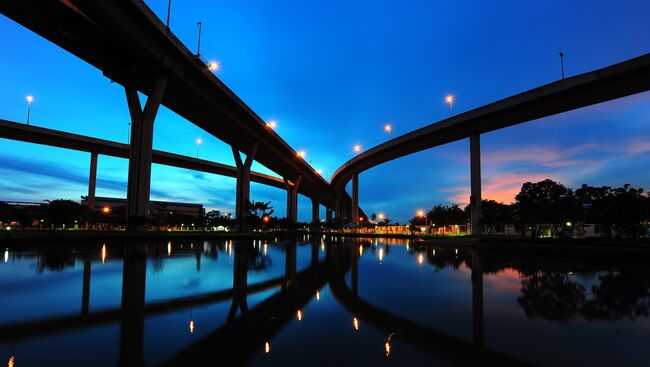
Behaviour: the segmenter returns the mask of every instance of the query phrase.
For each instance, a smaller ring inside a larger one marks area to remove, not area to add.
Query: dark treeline
[[[561,226],[559,235],[571,233],[572,226],[577,223],[599,224],[607,237],[614,235],[621,237],[637,237],[644,233],[644,223],[650,222],[650,195],[641,188],[635,188],[627,184],[621,187],[615,188],[605,186],[595,187],[584,184],[579,188],[574,190],[552,180],[548,179],[535,183],[524,183],[513,204],[500,203],[493,200],[482,200],[482,212],[481,221],[484,228],[492,228],[501,233],[506,224],[513,224],[523,233],[527,230],[535,237],[538,224],[557,224]],[[468,223],[470,219],[470,207],[461,208],[458,204],[434,206],[424,217],[415,216],[408,222],[413,226],[435,225],[440,226]]]
[[[86,206],[71,200],[59,199],[46,202],[42,204],[17,208],[4,202],[0,202],[0,223],[13,224],[12,227],[25,228],[29,227],[42,229],[83,227],[87,225],[105,225],[109,227],[117,227],[126,225],[126,208],[122,206],[92,210]],[[152,227],[179,227],[200,229],[205,228],[223,227],[232,228],[235,222],[231,214],[213,210],[201,218],[177,212],[163,212],[153,213],[148,223]],[[273,215],[274,211],[271,202],[249,201],[247,205],[247,213],[246,221],[250,229],[292,229],[308,225],[304,223],[294,223],[286,218],[280,218]]]

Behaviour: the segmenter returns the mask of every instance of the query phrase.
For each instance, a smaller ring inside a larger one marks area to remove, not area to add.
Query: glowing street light
[[[106,206],[102,208],[102,211],[105,215],[106,214],[110,213],[110,207]]]
[[[322,175],[322,169],[317,169],[316,172],[317,173],[320,175]]]
[[[301,150],[297,152],[297,156],[304,159],[306,156],[306,152],[303,150]]]
[[[417,212],[417,216],[420,217],[424,217],[424,210],[418,210]]]
[[[353,146],[353,149],[355,153],[360,153],[362,149],[361,145],[357,144]]]
[[[199,147],[201,143],[202,145],[202,140],[201,138],[197,138],[196,141],[196,157],[198,160],[199,156]]]
[[[269,216],[264,216],[263,219],[264,222],[267,223],[268,223],[270,219]]]
[[[384,215],[383,213],[379,213],[378,215],[378,219],[381,220],[383,220],[385,216]]]
[[[275,120],[271,120],[266,123],[267,127],[272,128],[270,129],[275,129],[277,125],[277,122]]]
[[[218,70],[220,66],[218,62],[216,61],[210,61],[208,64],[208,68],[213,72],[219,71]]]
[[[452,111],[452,107],[454,102],[454,96],[452,95],[448,95],[447,97],[446,95],[445,101],[448,105],[449,104],[450,117],[454,116],[453,115]]]
[[[26,99],[28,103],[27,120],[27,125],[31,124],[30,123],[30,117],[31,103],[32,103],[34,99],[33,96],[29,95],[26,98]]]
[[[389,136],[391,133],[393,128],[391,124],[387,124],[384,126],[384,130]]]

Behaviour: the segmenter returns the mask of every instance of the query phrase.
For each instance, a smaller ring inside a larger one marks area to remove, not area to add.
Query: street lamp
[[[197,138],[196,141],[196,157],[198,160],[199,154],[199,147],[201,143],[202,145],[202,140],[201,138]]]
[[[27,125],[31,124],[30,123],[30,116],[31,104],[34,98],[30,95],[29,94],[26,98],[26,99],[28,103],[27,120]]]
[[[297,152],[297,156],[304,159],[306,155],[306,152],[303,150],[301,150]]]
[[[353,146],[353,149],[355,153],[360,153],[362,149],[361,145],[357,144]]]
[[[393,128],[391,124],[387,124],[384,126],[384,130],[389,136],[391,133]]]
[[[454,96],[452,95],[448,95],[447,97],[446,95],[445,101],[448,105],[449,104],[450,117],[454,116],[453,115],[452,112],[452,108],[454,101]]]
[[[428,233],[428,218],[425,214],[424,210],[418,210],[417,212],[417,216],[425,219],[425,226],[427,230],[427,235]]]
[[[266,123],[267,127],[272,128],[270,129],[275,129],[277,125],[277,122],[275,120],[271,120]]]
[[[317,173],[320,175],[322,175],[322,169],[317,169],[316,172]]]
[[[217,61],[211,61],[208,63],[208,67],[210,71],[216,72],[219,68],[220,65],[219,64]]]

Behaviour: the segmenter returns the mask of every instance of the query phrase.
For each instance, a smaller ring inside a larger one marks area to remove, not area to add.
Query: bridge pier
[[[482,233],[481,212],[481,175],[480,152],[480,134],[474,134],[470,136],[470,159],[471,181],[471,194],[470,198],[471,212],[471,223],[472,235],[478,236]]]
[[[157,78],[143,110],[139,99],[137,90],[130,87],[125,87],[126,96],[131,119],[131,144],[130,148],[127,199],[127,227],[129,231],[143,231],[148,229],[149,205],[153,135],[154,121],[167,85],[168,78],[167,74],[160,74]]]
[[[359,219],[359,200],[358,195],[359,187],[359,180],[358,173],[354,173],[352,176],[352,180],[351,207],[351,222],[355,224],[359,224],[360,220]]]
[[[342,196],[341,192],[337,190],[335,193],[334,206],[335,221],[338,223],[342,223],[342,215],[341,211],[342,209],[341,200]]]
[[[248,208],[247,208],[250,198],[250,178],[251,166],[255,156],[259,144],[256,141],[243,163],[239,150],[231,146],[237,170],[236,177],[236,195],[235,226],[234,230],[237,232],[246,232],[248,229]]]
[[[295,224],[297,221],[297,200],[298,190],[302,179],[302,175],[299,175],[293,183],[292,185],[287,178],[284,179],[286,191],[287,191],[287,218]]]
[[[90,166],[89,179],[87,199],[87,205],[91,210],[95,210],[95,198],[96,184],[97,168],[98,152],[92,152],[91,155]]]
[[[320,202],[319,198],[311,198],[312,206],[312,218],[311,222],[314,227],[318,227],[320,224]]]

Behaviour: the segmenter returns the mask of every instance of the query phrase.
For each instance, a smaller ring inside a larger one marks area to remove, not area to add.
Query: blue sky
[[[326,178],[353,155],[353,144],[368,148],[389,139],[382,127],[389,122],[394,126],[393,137],[447,117],[444,95],[455,94],[454,112],[462,112],[560,78],[559,51],[564,51],[567,75],[582,73],[650,52],[650,2],[644,0],[624,1],[554,1],[534,2],[508,1],[465,1],[443,2],[403,1],[194,1],[172,1],[171,29],[192,51],[196,48],[196,21],[203,22],[201,55],[220,62],[219,77],[265,120],[277,120],[277,132],[295,149],[304,149],[313,167],[323,169]],[[584,182],[596,185],[621,185],[627,182],[650,190],[650,92],[482,135],[484,197],[509,202],[524,181],[552,178],[574,187]],[[34,95],[31,124],[124,142],[128,135],[128,113],[122,86],[112,84],[96,69],[0,15],[0,40],[3,50],[0,60],[0,118],[16,121],[26,120],[26,95]],[[417,210],[438,203],[467,202],[469,193],[469,143],[465,140],[435,148],[373,168],[360,176],[360,204],[366,212],[381,212],[403,222]],[[87,190],[89,154],[0,139],[0,200],[36,201],[59,198],[79,199]],[[235,179],[154,165],[152,173],[152,199],[203,203],[207,207],[229,212],[234,208]],[[155,123],[154,148],[192,156],[196,155],[195,138],[202,138],[199,157],[233,165],[230,147],[163,107]],[[125,197],[127,160],[99,156],[98,195]],[[286,194],[281,190],[252,183],[251,199],[272,200],[277,214],[284,215]],[[148,0],[147,4],[164,20],[167,0]],[[310,219],[310,201],[299,197],[299,220]],[[269,171],[255,164],[254,170]]]

